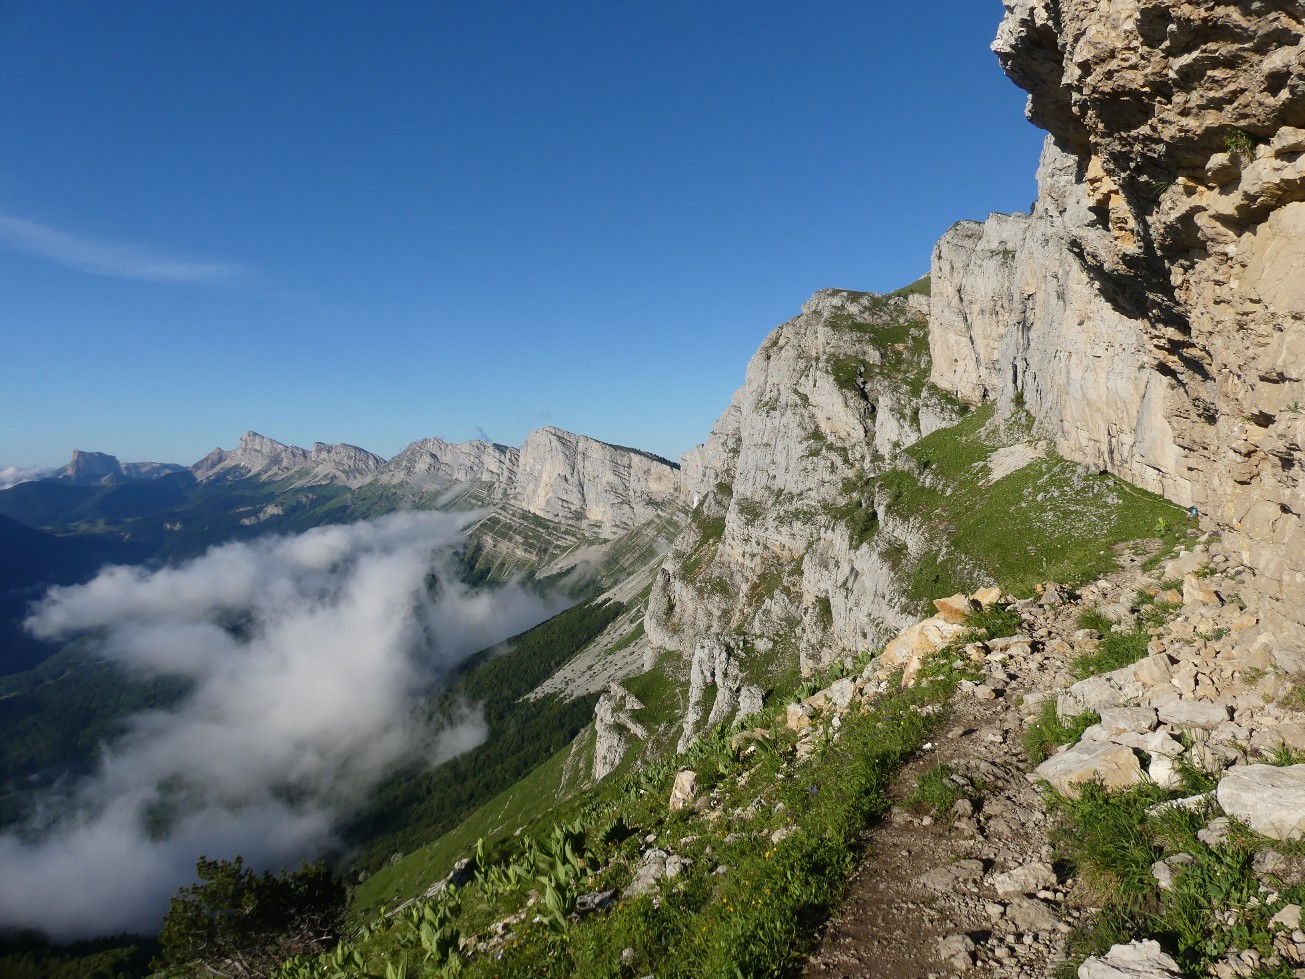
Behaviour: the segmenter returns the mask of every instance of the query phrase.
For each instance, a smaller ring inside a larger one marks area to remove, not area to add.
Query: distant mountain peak
[[[120,480],[136,480],[151,479],[183,470],[185,467],[176,464],[149,462],[121,463],[116,456],[101,452],[74,449],[68,465],[52,473],[53,477],[82,485],[91,485]]]
[[[233,479],[252,478],[267,482],[287,479],[299,485],[337,484],[355,487],[373,477],[386,462],[383,458],[353,445],[315,442],[312,450],[285,444],[249,429],[241,436],[235,449],[229,451],[218,448],[190,468],[193,474],[202,481],[220,478]]]

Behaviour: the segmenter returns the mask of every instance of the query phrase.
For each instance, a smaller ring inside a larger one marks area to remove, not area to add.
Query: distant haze
[[[193,691],[176,709],[139,714],[94,775],[49,800],[33,832],[0,836],[0,926],[36,927],[60,939],[158,927],[170,895],[192,879],[196,857],[242,854],[257,865],[292,866],[329,846],[337,814],[358,802],[396,763],[420,756],[432,764],[474,747],[487,735],[482,716],[469,704],[453,726],[433,732],[415,720],[417,695],[468,654],[524,630],[561,608],[515,586],[470,592],[442,568],[467,516],[411,511],[351,525],[313,529],[301,535],[222,545],[179,567],[152,571],[134,567],[109,567],[86,585],[52,589],[26,623],[37,636],[55,640],[101,629],[103,653],[142,677],[173,675],[193,680]],[[439,577],[433,600],[426,585],[432,568]]]

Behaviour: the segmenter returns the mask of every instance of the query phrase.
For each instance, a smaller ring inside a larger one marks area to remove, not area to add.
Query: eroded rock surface
[[[964,222],[946,235],[934,255],[931,345],[936,383],[969,399],[1024,400],[1062,453],[1109,470],[1208,514],[1224,529],[1227,545],[1255,572],[1246,585],[1270,601],[1265,614],[1282,628],[1300,625],[1305,607],[1305,503],[1296,458],[1302,446],[1305,393],[1305,246],[1305,14],[1298,3],[1210,4],[1148,0],[1103,4],[1082,0],[1011,0],[994,48],[1008,74],[1030,93],[1028,117],[1051,133],[1039,172],[1040,198],[1031,215],[995,215],[982,225]]]

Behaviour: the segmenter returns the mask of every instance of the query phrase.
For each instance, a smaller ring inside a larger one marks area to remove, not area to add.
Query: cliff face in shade
[[[1297,626],[1305,615],[1305,501],[1297,463],[1305,433],[1305,10],[1291,2],[1193,4],[1142,0],[1111,2],[1012,0],[994,48],[1008,74],[1030,93],[1028,117],[1051,133],[1040,170],[1040,198],[1032,216],[994,216],[982,225],[960,224],[941,241],[933,259],[934,382],[969,399],[1023,400],[1062,452],[1198,507],[1219,525],[1229,546],[1257,573],[1249,586],[1268,602],[1266,622]]]
[[[1172,382],[1149,367],[1152,353],[1141,324],[1109,305],[1071,248],[1070,233],[1092,222],[1082,184],[1075,179],[1077,163],[1048,140],[1038,170],[1039,198],[1032,214],[994,214],[984,222],[964,222],[953,227],[940,241],[933,252],[930,345],[933,383],[972,403],[995,399],[1006,411],[1019,401],[1035,415],[1042,431],[1065,456],[1114,472],[1141,486],[1186,503],[1193,490],[1165,411]]]

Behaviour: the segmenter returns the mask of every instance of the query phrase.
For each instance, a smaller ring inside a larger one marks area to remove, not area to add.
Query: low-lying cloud
[[[21,483],[41,478],[48,471],[38,467],[0,466],[0,491],[4,490]]]
[[[222,545],[181,566],[153,571],[111,566],[85,585],[52,589],[28,619],[29,631],[51,640],[97,630],[105,653],[140,676],[180,675],[194,684],[184,703],[131,718],[127,734],[107,750],[97,773],[44,807],[45,828],[34,842],[29,833],[0,836],[0,926],[38,928],[60,939],[157,927],[170,895],[192,878],[195,857],[241,854],[258,865],[293,865],[331,845],[333,823],[398,763],[419,756],[435,763],[469,749],[485,738],[484,720],[472,709],[438,732],[422,727],[413,708],[430,683],[470,653],[523,630],[559,608],[514,585],[473,593],[443,570],[450,548],[461,540],[462,520],[441,513],[402,513],[351,525],[315,529],[297,536]]]

